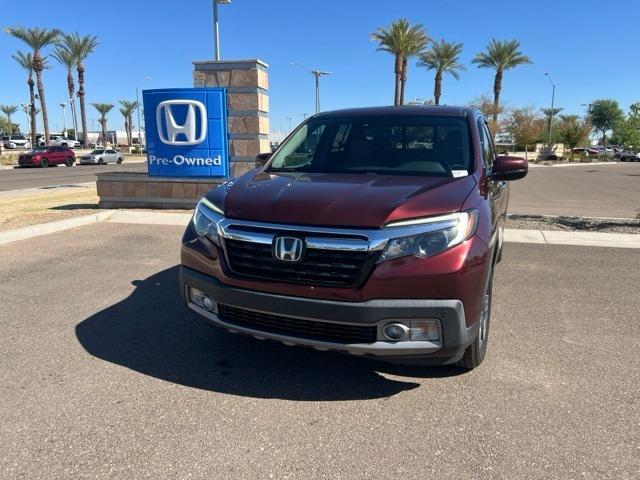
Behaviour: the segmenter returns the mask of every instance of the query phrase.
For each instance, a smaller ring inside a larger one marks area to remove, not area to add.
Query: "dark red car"
[[[465,108],[420,106],[353,109],[322,113],[307,119],[271,154],[261,154],[257,160],[265,165],[213,189],[201,200],[183,238],[181,257],[181,292],[186,305],[210,323],[234,332],[294,345],[366,355],[402,363],[456,364],[469,369],[483,362],[488,341],[494,267],[501,260],[509,190],[507,181],[525,177],[528,167],[525,159],[497,156],[486,121],[479,112]]]
[[[75,162],[75,154],[70,148],[62,146],[50,146],[46,147],[39,147],[25,154],[20,154],[18,161],[20,167],[38,167],[45,168],[52,165],[65,165],[69,167],[73,166]]]

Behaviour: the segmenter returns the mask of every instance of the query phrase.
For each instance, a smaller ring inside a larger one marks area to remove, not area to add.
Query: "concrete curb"
[[[550,165],[537,164],[530,162],[529,164],[529,168],[537,168],[552,167],[554,168],[561,167],[589,166],[608,165],[614,165],[619,164],[624,162],[614,161],[608,162],[578,162]]]
[[[114,223],[183,226],[187,225],[193,215],[186,213],[169,213],[158,211],[104,210],[94,214],[0,232],[0,245],[100,222]],[[595,232],[568,232],[562,231],[505,229],[505,242],[547,245],[564,245],[640,249],[640,235],[636,234],[607,233]]]
[[[627,248],[640,249],[640,235],[636,234],[609,233],[595,232],[572,232],[562,231],[505,229],[505,242],[557,245],[592,246],[600,247]]]
[[[113,210],[106,210],[92,214],[78,217],[70,218],[58,221],[33,225],[16,229],[0,232],[0,245],[2,245],[17,241],[66,230],[82,226],[105,221],[108,217],[114,213]]]
[[[192,215],[185,213],[177,213],[139,211],[117,210],[105,220],[106,222],[117,223],[141,224],[160,225],[186,226],[191,219]]]

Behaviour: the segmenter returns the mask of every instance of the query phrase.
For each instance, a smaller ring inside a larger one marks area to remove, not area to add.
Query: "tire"
[[[65,161],[65,165],[68,167],[73,167],[74,163],[74,159],[72,157],[68,157]]]
[[[39,164],[40,168],[47,168],[49,165],[48,159],[44,158],[40,160]]]
[[[117,164],[122,164],[123,162],[123,158],[121,157],[120,156],[117,160]]]
[[[100,165],[103,165],[104,163],[103,159],[101,157],[99,160],[98,158],[98,163],[96,164]]]
[[[462,358],[458,361],[456,365],[467,370],[471,370],[477,367],[481,364],[485,357],[488,343],[491,312],[493,273],[493,261],[485,293],[483,296],[482,309],[479,320],[480,324],[478,334],[470,346],[466,349]]]

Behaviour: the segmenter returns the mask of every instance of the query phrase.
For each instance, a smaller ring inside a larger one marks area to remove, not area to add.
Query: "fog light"
[[[216,312],[217,308],[216,302],[207,295],[207,294],[200,290],[192,287],[189,287],[189,293],[190,301],[194,304],[208,311]]]
[[[206,295],[202,297],[202,304],[205,309],[211,311],[214,305],[214,304],[212,300],[207,296]]]
[[[440,335],[439,320],[412,320],[410,323],[410,327],[409,331],[411,341],[440,341]]]
[[[406,339],[408,335],[409,331],[408,327],[402,324],[398,323],[393,323],[386,325],[383,329],[383,333],[386,338],[391,341],[398,341]]]

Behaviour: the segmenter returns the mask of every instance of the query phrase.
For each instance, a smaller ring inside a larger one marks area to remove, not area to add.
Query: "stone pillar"
[[[227,105],[228,117],[230,168],[230,175],[236,177],[254,168],[256,154],[270,152],[269,137],[269,124],[268,113],[269,109],[268,86],[268,65],[259,59],[248,60],[202,61],[194,62],[194,87],[226,87],[228,91]]]

